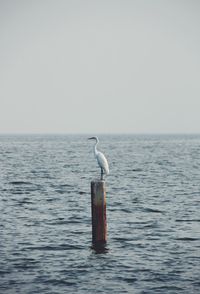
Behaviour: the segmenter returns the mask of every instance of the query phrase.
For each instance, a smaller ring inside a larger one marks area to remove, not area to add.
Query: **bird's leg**
[[[101,168],[101,180],[103,180],[103,168]]]

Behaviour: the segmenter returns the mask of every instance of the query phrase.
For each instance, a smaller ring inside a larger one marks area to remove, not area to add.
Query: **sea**
[[[107,157],[110,168],[110,175],[106,177],[108,240],[104,250],[98,251],[92,246],[91,207],[90,181],[100,178],[100,171],[93,153],[93,142],[87,140],[88,135],[55,135],[0,135],[0,294],[53,294],[124,293],[149,294],[164,293],[177,294],[200,293],[200,135],[99,135],[100,142],[98,147]]]

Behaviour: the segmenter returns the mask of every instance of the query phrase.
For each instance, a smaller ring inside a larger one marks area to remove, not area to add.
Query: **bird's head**
[[[100,142],[99,141],[97,136],[92,137],[88,138],[88,140],[96,140],[96,142]]]

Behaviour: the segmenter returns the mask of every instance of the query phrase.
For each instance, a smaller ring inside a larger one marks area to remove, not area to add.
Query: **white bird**
[[[100,165],[101,171],[101,180],[103,180],[103,174],[105,173],[107,176],[109,173],[109,166],[106,158],[103,153],[97,150],[97,146],[99,142],[99,141],[98,137],[94,136],[96,137],[87,138],[90,140],[95,140],[96,142],[96,144],[94,146],[94,153],[95,157],[97,160],[99,167]]]

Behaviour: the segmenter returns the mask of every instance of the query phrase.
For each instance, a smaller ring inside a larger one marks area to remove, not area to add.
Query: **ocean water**
[[[92,148],[93,142],[87,140],[87,136],[51,135],[21,135],[15,136],[1,135],[0,141],[0,294],[22,294],[107,293],[200,293],[200,135],[175,135],[171,136],[163,135],[122,135],[100,135],[99,149],[104,152],[110,163],[110,175],[106,178],[107,202],[108,241],[105,252],[100,253],[91,248],[91,227],[90,182],[100,176],[100,171],[94,158]]]

